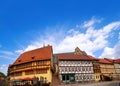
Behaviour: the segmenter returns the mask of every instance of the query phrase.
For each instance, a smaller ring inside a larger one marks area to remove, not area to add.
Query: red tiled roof
[[[113,63],[105,59],[99,59],[99,63],[111,64]]]
[[[19,56],[15,62],[12,64],[15,65],[28,62],[40,60],[50,60],[52,55],[52,46],[51,46],[47,45],[49,46],[44,46],[44,47],[33,50],[25,52]]]
[[[94,57],[90,55],[88,55],[89,58],[95,60],[99,60]]]
[[[113,63],[114,61],[114,59],[107,58],[103,58]]]
[[[57,54],[58,59],[61,60],[93,60],[90,58],[89,57],[88,55],[76,55],[72,53],[71,54],[65,53],[61,53],[63,54]]]
[[[113,61],[116,63],[120,63],[120,59],[117,59]]]

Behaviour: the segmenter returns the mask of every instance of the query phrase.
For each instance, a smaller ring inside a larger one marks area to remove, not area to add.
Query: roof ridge
[[[66,52],[64,53],[56,53],[52,55],[64,54],[73,54],[75,52]]]

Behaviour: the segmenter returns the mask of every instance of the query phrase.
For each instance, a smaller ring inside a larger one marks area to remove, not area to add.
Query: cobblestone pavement
[[[60,85],[58,86],[120,86],[120,81],[106,81],[108,82],[104,82],[92,83],[80,83],[72,84]]]

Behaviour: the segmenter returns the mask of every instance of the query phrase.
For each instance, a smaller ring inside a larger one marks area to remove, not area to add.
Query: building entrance
[[[62,81],[65,82],[75,82],[75,74],[62,74]]]

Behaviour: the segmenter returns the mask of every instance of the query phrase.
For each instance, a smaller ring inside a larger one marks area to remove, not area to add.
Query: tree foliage
[[[0,72],[0,77],[4,77],[5,79],[6,75],[4,73]]]

